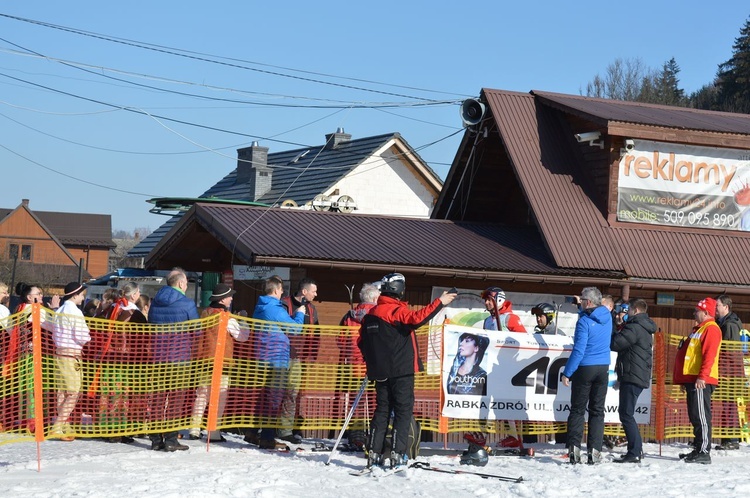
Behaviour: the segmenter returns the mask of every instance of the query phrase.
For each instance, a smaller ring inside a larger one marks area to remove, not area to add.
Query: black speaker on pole
[[[483,118],[486,111],[485,105],[477,99],[467,99],[462,102],[460,109],[461,118],[465,127],[470,127],[479,124]]]

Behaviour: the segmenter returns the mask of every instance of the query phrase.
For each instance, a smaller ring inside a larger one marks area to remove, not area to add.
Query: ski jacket
[[[347,312],[342,318],[340,322],[340,326],[353,327],[358,327],[357,333],[350,333],[344,332],[335,339],[341,352],[340,358],[342,363],[347,364],[364,365],[364,359],[359,348],[359,344],[361,341],[361,326],[364,316],[368,314],[376,305],[375,303],[360,303],[356,308]]]
[[[500,328],[499,330],[504,331],[526,333],[527,331],[521,322],[519,317],[513,313],[511,301],[506,300],[498,311],[499,315]],[[483,328],[486,330],[498,330],[498,320],[494,313],[490,312],[490,316],[485,319]]]
[[[408,309],[408,303],[389,296],[380,295],[377,304],[362,320],[360,349],[367,366],[367,374],[370,379],[379,380],[413,374],[424,369],[419,355],[415,330],[425,324],[444,307],[439,297],[420,310],[413,311]]]
[[[650,387],[653,361],[653,335],[658,329],[656,323],[651,320],[646,313],[639,313],[629,318],[621,329],[612,335],[610,347],[614,351],[618,353],[615,369],[619,381],[631,383],[645,389]]]
[[[173,287],[165,286],[158,291],[151,302],[148,319],[151,324],[170,324],[199,319],[195,303],[181,292]],[[179,327],[168,327],[169,332],[157,333],[153,335],[153,356],[155,362],[177,362],[191,360],[191,349],[196,335],[200,335],[200,331],[192,330],[188,325],[183,329]]]
[[[692,384],[698,379],[704,380],[707,384],[718,385],[718,353],[721,343],[721,330],[714,320],[709,319],[694,327],[690,335],[682,340],[678,349],[674,365],[673,380],[674,384]]]
[[[722,340],[727,341],[740,341],[740,331],[743,327],[742,323],[738,316],[733,312],[731,312],[722,319],[717,319],[716,321],[720,328],[722,333]]]
[[[149,313],[149,322],[153,324],[158,324],[175,323],[190,320],[198,319],[199,317],[195,303],[181,292],[173,287],[166,286],[159,289],[151,302]]]
[[[290,342],[287,334],[293,335],[300,333],[305,314],[301,312],[295,313],[294,317],[290,316],[281,300],[273,296],[265,295],[259,297],[252,318],[272,322],[261,327],[258,333],[258,355],[261,360],[269,362],[272,367],[281,368],[288,368],[290,357]],[[283,326],[284,323],[295,324],[291,326]]]
[[[612,333],[612,318],[608,309],[602,305],[581,311],[575,328],[573,349],[564,369],[563,376],[570,378],[580,366],[610,365],[610,341]]]

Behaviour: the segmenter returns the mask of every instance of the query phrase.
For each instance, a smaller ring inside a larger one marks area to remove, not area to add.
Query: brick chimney
[[[22,199],[22,203],[21,201],[22,206],[26,207],[27,209],[29,206],[29,199]]]
[[[336,133],[330,134],[325,134],[326,142],[323,150],[328,150],[335,149],[339,144],[347,142],[351,140],[352,135],[345,133],[343,128],[338,128]]]
[[[238,156],[236,185],[248,184],[249,188],[249,193],[254,202],[271,189],[273,169],[267,165],[267,161],[269,148],[259,146],[258,142],[255,142],[249,147],[237,150]]]

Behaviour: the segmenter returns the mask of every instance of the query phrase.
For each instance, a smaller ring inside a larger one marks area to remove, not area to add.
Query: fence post
[[[207,442],[210,443],[210,433],[215,430],[218,423],[218,411],[220,403],[220,399],[223,369],[224,357],[226,346],[228,323],[230,315],[229,311],[221,311],[219,314],[219,322],[217,326],[217,338],[216,347],[214,352],[214,359],[209,398],[207,428]]]
[[[665,438],[665,423],[666,401],[666,370],[667,360],[666,356],[667,352],[665,334],[659,329],[655,335],[655,347],[654,356],[655,360],[654,365],[656,381],[655,388],[656,399],[654,404],[655,416],[655,439],[661,444]]]
[[[34,426],[35,439],[37,447],[38,471],[41,471],[41,444],[44,440],[44,399],[42,373],[43,373],[42,364],[41,304],[37,303],[32,303],[32,344],[33,366],[33,378]]]

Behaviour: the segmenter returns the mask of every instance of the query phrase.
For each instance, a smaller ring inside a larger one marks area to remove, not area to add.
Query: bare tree
[[[640,96],[644,78],[653,78],[652,71],[648,69],[640,58],[617,58],[608,65],[603,75],[597,74],[592,81],[587,84],[586,96],[619,100],[634,101]]]

